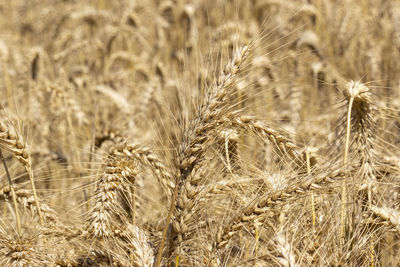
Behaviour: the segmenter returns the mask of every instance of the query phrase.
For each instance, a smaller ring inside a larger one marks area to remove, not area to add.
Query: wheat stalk
[[[376,183],[375,169],[374,165],[375,163],[373,146],[375,138],[375,128],[374,109],[369,88],[360,82],[351,81],[347,85],[343,93],[348,103],[347,123],[344,164],[347,169],[348,157],[350,147],[350,133],[353,132],[354,134],[356,154],[359,158],[359,163],[357,168],[360,168],[360,175],[363,183],[358,190],[366,192],[362,197],[362,204],[371,207],[372,203],[372,188],[375,181]],[[342,240],[345,236],[347,202],[346,180],[343,180],[342,189],[341,222],[340,233]],[[375,261],[374,250],[374,234],[369,238],[370,244],[370,260],[372,266]],[[367,208],[363,207],[363,211]]]

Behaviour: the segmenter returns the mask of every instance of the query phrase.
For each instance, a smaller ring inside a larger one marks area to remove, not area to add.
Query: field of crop
[[[400,266],[400,1],[393,0],[93,0],[0,0],[0,266],[13,267],[38,266],[143,266],[156,267],[211,266]]]

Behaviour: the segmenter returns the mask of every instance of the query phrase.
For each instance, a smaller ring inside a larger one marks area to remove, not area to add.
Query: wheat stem
[[[36,187],[35,186],[33,173],[32,169],[29,164],[29,166],[26,167],[26,169],[29,175],[30,180],[33,193],[34,197],[35,203],[39,217],[40,223],[43,227],[44,223],[44,219],[43,216],[38,199],[36,191]]]
[[[342,183],[341,202],[341,220],[340,235],[342,242],[344,242],[346,223],[347,210],[346,212],[347,205],[347,194],[346,183],[346,179],[343,179]],[[343,163],[345,168],[347,169],[348,156],[350,143],[351,121],[351,113],[354,100],[354,97],[350,97],[347,115],[346,140],[345,141],[344,161]]]
[[[179,189],[178,185],[176,185],[172,196],[171,203],[166,220],[166,224],[164,228],[163,229],[161,240],[161,241],[156,259],[156,262],[155,267],[159,267],[161,263],[161,261],[164,245],[165,247],[165,244],[169,223],[171,220],[174,208],[175,203],[178,195]]]
[[[311,192],[310,197],[311,212],[312,218],[312,226],[314,231],[315,231],[316,219],[315,205],[314,200],[314,194],[312,193]],[[310,176],[311,172],[310,153],[311,152],[307,151],[306,150],[307,171],[307,172]]]

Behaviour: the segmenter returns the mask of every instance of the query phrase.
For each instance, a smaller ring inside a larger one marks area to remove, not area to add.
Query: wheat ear
[[[129,248],[132,252],[132,260],[131,262],[134,267],[152,267],[154,262],[154,252],[151,246],[146,232],[137,226],[132,224],[128,224],[123,231],[118,231],[118,233],[114,230],[114,236],[117,236],[125,240]]]
[[[398,231],[400,232],[400,214],[396,209],[385,207],[380,207],[373,205],[371,205],[370,210],[374,215],[387,222]]]
[[[287,267],[295,267],[299,266],[296,261],[296,256],[294,253],[292,246],[287,239],[287,237],[281,232],[280,232],[276,235],[275,240],[275,244],[276,249],[280,252],[281,256],[278,259],[282,266]]]
[[[111,236],[113,227],[112,218],[115,215],[120,217],[123,216],[123,211],[119,203],[118,195],[123,189],[125,184],[129,181],[134,180],[136,175],[133,168],[125,164],[120,158],[111,155],[107,157],[104,171],[97,182],[97,186],[94,195],[95,203],[92,209],[89,213],[88,219],[89,223],[86,227],[88,234],[95,237],[107,237]]]
[[[39,214],[33,194],[29,190],[21,189],[14,189],[14,193],[17,201],[24,209],[30,211],[32,215]],[[42,214],[46,222],[50,222],[53,225],[57,225],[62,226],[62,225],[58,218],[55,211],[46,204],[39,202],[39,207]],[[0,200],[9,200],[13,193],[12,194],[13,188],[8,186],[6,187],[0,188]]]
[[[31,163],[31,159],[28,146],[23,140],[22,136],[16,132],[10,127],[6,127],[4,123],[0,122],[0,144],[3,144],[5,149],[11,152],[15,158],[23,164],[29,175],[30,180],[35,202],[39,217],[41,225],[44,225],[44,221],[37,195],[36,190],[33,174]]]
[[[361,175],[364,183],[360,188],[360,190],[367,189],[366,197],[363,198],[363,204],[366,203],[370,207],[372,204],[372,183],[376,180],[374,167],[373,150],[373,143],[374,135],[372,132],[376,123],[372,115],[373,111],[373,106],[370,93],[369,88],[360,82],[350,81],[346,86],[343,93],[348,103],[347,120],[344,159],[343,165],[348,171],[349,167],[349,155],[351,139],[351,132],[354,136],[356,148],[355,152],[360,161],[357,167],[361,169]],[[347,216],[347,195],[346,182],[345,178],[342,182],[341,218],[340,236],[343,243],[344,242]],[[375,261],[373,253],[370,252],[371,263]],[[371,248],[373,242],[371,237]],[[349,170],[347,174],[351,174]]]
[[[173,182],[174,180],[173,176],[168,169],[156,155],[148,148],[138,144],[121,142],[114,146],[112,153],[116,155],[125,155],[125,156],[136,160],[144,165],[149,167],[154,173],[158,179],[159,184],[163,187],[169,197],[173,188]]]
[[[185,228],[183,224],[189,216],[190,210],[182,206],[175,208],[178,197],[187,199],[193,201],[196,194],[189,194],[185,193],[181,194],[182,188],[185,188],[185,184],[195,184],[190,181],[186,181],[191,174],[196,165],[198,165],[203,158],[205,152],[206,144],[210,137],[212,132],[216,129],[219,124],[217,122],[223,117],[227,117],[231,113],[226,106],[226,98],[233,94],[234,89],[233,85],[236,77],[239,73],[243,62],[247,59],[249,52],[249,46],[244,46],[234,52],[233,59],[226,65],[218,79],[207,95],[200,107],[197,115],[190,121],[188,126],[184,131],[182,141],[178,150],[178,154],[175,164],[177,172],[175,182],[175,187],[165,225],[163,232],[155,266],[159,267],[161,263],[161,259],[166,238],[167,231],[173,212],[178,222],[174,224],[174,229],[178,234],[177,248],[179,249],[180,245],[183,240],[182,235]]]
[[[359,191],[367,192],[362,194],[361,201],[362,199],[363,210],[370,209],[373,204],[373,198],[372,189],[374,182],[376,182],[375,153],[374,147],[376,123],[375,115],[376,109],[372,100],[372,95],[367,86],[359,82],[351,81],[346,88],[348,89],[343,92],[347,99],[353,99],[353,109],[351,113],[351,120],[353,131],[355,135],[356,154],[359,161],[360,174],[362,178],[362,184],[359,189]],[[376,260],[375,255],[374,233],[369,237],[370,247],[370,260],[372,266]]]
[[[291,141],[289,137],[277,130],[268,125],[266,122],[259,120],[251,116],[241,116],[236,118],[231,121],[232,126],[249,131],[255,133],[260,136],[264,140],[269,140],[279,154],[283,156],[287,155],[299,166],[303,168],[305,167],[307,163],[306,158],[301,149],[295,144]],[[314,154],[310,154],[310,167],[314,166],[317,162],[317,158]]]
[[[10,267],[29,266],[43,266],[46,261],[45,257],[40,257],[36,247],[32,244],[35,239],[29,238],[20,238],[22,237],[15,238],[15,236],[6,235],[3,231],[0,231],[0,251],[2,252],[0,258],[0,263],[4,266]]]
[[[276,206],[283,203],[297,199],[300,196],[312,191],[319,190],[335,182],[339,179],[342,179],[343,174],[340,170],[336,170],[327,174],[316,175],[313,179],[298,182],[297,184],[290,185],[281,190],[274,191],[260,198],[255,202],[250,204],[235,216],[217,233],[216,240],[215,249],[224,247],[233,236],[237,234],[245,223],[252,222],[263,219],[266,213],[271,210]]]

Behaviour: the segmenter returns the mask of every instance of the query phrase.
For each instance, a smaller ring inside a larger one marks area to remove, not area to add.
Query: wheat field
[[[400,266],[400,64],[400,0],[376,0],[107,0],[0,0],[0,9],[0,266],[13,267],[38,266],[211,266]]]

